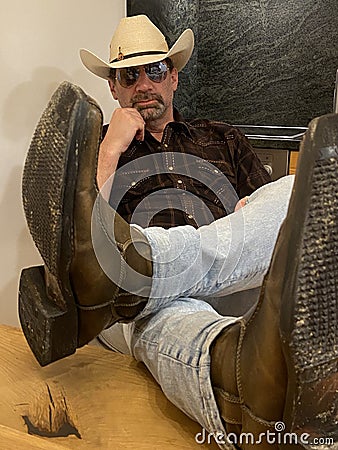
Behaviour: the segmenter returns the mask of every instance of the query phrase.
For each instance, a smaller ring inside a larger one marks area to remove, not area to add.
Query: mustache
[[[160,94],[141,93],[134,95],[131,99],[131,104],[133,108],[137,102],[144,101],[155,100],[159,102],[160,104],[164,105],[164,101],[161,95]]]

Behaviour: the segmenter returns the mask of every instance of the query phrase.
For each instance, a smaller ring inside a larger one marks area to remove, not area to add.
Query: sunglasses
[[[130,88],[136,83],[139,78],[141,71],[142,66],[148,79],[154,82],[159,83],[163,82],[166,79],[168,71],[168,67],[164,61],[161,62],[156,62],[141,66],[118,69],[116,78],[121,86],[125,88]]]

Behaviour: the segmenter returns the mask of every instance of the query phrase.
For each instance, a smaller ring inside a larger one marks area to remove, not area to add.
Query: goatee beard
[[[148,122],[159,119],[164,113],[166,109],[162,96],[158,94],[136,94],[131,100],[132,107],[138,110],[145,122]],[[156,100],[156,103],[150,107],[144,106],[139,105],[138,102],[142,101],[146,101],[149,100]]]

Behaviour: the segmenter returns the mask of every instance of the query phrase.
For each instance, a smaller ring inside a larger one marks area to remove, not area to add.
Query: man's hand
[[[144,140],[145,123],[140,113],[134,108],[117,108],[113,113],[111,119],[105,138],[103,142],[107,141],[111,147],[121,154],[126,150],[134,138],[141,141]]]
[[[145,123],[139,112],[133,108],[117,108],[113,113],[111,119],[106,135],[100,146],[98,161],[97,180],[98,188],[101,189],[110,176],[115,172],[121,154],[125,152],[134,138],[138,140],[144,140]]]
[[[248,196],[247,196],[243,198],[238,201],[235,207],[235,212],[237,211],[246,205],[248,198]]]

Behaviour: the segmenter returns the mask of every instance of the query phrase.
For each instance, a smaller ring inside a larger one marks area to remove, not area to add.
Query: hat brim
[[[181,35],[169,51],[165,54],[162,53],[147,55],[136,56],[112,63],[108,63],[104,61],[91,52],[85,49],[80,49],[80,57],[82,62],[87,69],[98,76],[105,79],[109,79],[110,71],[112,69],[142,65],[163,60],[168,57],[173,61],[174,67],[176,67],[178,71],[182,70],[189,60],[193,51],[194,45],[194,35],[191,29],[186,29]]]

